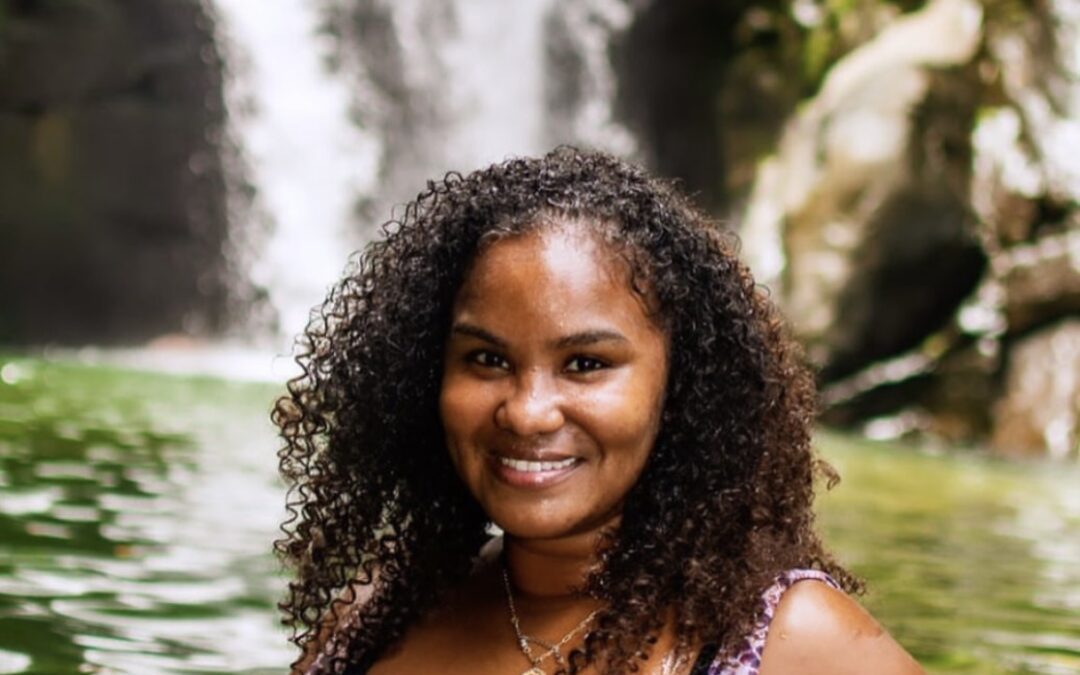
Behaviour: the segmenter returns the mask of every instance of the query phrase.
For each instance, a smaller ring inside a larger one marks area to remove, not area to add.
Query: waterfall
[[[612,119],[614,79],[606,52],[609,36],[630,21],[630,11],[618,0],[566,2],[559,0],[456,0],[452,2],[352,0],[250,2],[246,0],[216,0],[234,63],[229,95],[233,134],[239,141],[255,191],[255,206],[244,218],[265,217],[272,232],[252,268],[253,282],[266,289],[277,314],[281,338],[288,341],[304,327],[311,307],[318,304],[341,271],[350,252],[360,248],[390,216],[393,205],[408,201],[430,180],[451,170],[465,172],[514,155],[541,153],[559,143],[577,143],[631,155],[635,147],[631,135]]]
[[[256,204],[245,217],[268,217],[272,234],[250,270],[255,284],[267,290],[284,335],[293,335],[305,325],[309,310],[341,272],[345,259],[344,234],[351,217],[354,191],[372,189],[381,147],[377,137],[362,132],[349,123],[349,93],[345,82],[329,73],[322,62],[327,49],[317,34],[318,17],[306,0],[279,0],[255,3],[248,0],[217,0],[233,59],[233,70],[228,97],[232,127],[244,153],[256,191]],[[251,223],[233,223],[233,228],[251,227]]]

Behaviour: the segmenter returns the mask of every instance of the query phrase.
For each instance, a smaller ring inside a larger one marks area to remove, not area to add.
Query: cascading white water
[[[456,3],[456,29],[433,55],[438,63],[428,64],[446,72],[444,110],[446,120],[445,145],[440,153],[448,165],[444,169],[466,170],[499,160],[510,154],[534,154],[542,151],[543,118],[542,63],[543,46],[542,19],[551,4],[551,0],[521,0],[510,3],[500,0],[476,0]],[[408,54],[417,46],[407,45]]]
[[[626,154],[634,151],[632,136],[612,120],[613,76],[606,58],[607,39],[630,19],[630,11],[618,0],[567,3],[556,0],[457,0],[449,4],[418,0],[379,3],[327,0],[320,5],[346,17],[358,4],[389,17],[388,34],[378,37],[398,51],[383,55],[363,46],[347,25],[334,26],[353,47],[338,47],[339,71],[332,74],[323,63],[332,50],[318,30],[320,20],[313,3],[303,0],[252,1],[215,0],[234,54],[243,59],[230,85],[232,132],[240,141],[257,192],[254,212],[271,220],[271,234],[252,271],[254,283],[265,288],[278,315],[281,337],[287,342],[305,325],[310,308],[320,302],[352,251],[360,247],[375,224],[389,218],[391,205],[409,200],[428,180],[451,170],[468,171],[512,155],[541,153],[560,142],[583,143]],[[545,33],[552,11],[558,13],[582,64],[583,93],[567,129],[552,131],[546,93],[554,74],[545,61],[550,36]],[[395,58],[401,61],[395,85],[408,94],[402,101],[372,85],[373,73]],[[371,222],[356,223],[356,204],[372,204]],[[415,120],[402,132],[402,119]],[[350,121],[361,118],[364,129]]]
[[[636,147],[630,134],[612,119],[613,76],[606,60],[608,41],[613,31],[623,28],[631,18],[628,8],[620,2],[557,2],[553,0],[464,0],[454,3],[457,29],[436,52],[440,69],[450,76],[445,82],[447,123],[442,152],[448,170],[468,171],[516,155],[539,155],[558,143],[571,142],[596,145],[621,154],[631,154]],[[550,68],[545,56],[550,40],[569,37],[582,62],[583,97],[568,128],[552,129],[546,93],[554,78],[567,75]],[[561,19],[558,25],[571,35],[551,35],[547,20],[556,12]]]
[[[326,50],[317,33],[318,16],[306,0],[275,0],[269,3],[246,0],[216,0],[234,58],[241,59],[229,93],[231,123],[248,162],[257,193],[252,215],[263,213],[271,220],[272,235],[251,270],[254,283],[268,291],[284,335],[293,335],[305,325],[310,309],[339,275],[349,249],[342,245],[357,191],[373,188],[381,145],[377,137],[362,133],[349,122],[350,95],[345,82],[327,71],[322,61]]]

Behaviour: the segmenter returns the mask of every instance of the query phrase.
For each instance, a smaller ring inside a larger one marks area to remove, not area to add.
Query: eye
[[[585,356],[575,356],[568,361],[566,367],[566,372],[577,373],[586,373],[606,368],[608,364],[597,359]]]
[[[468,354],[466,358],[468,362],[486,369],[509,369],[509,364],[503,357],[494,352],[486,350],[476,350]]]

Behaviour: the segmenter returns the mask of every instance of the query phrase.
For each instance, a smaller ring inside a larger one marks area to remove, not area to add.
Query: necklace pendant
[[[538,667],[535,666],[523,672],[522,675],[546,675],[545,671]]]

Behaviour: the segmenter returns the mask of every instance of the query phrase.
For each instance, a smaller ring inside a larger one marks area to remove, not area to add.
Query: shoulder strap
[[[764,649],[769,626],[784,592],[797,582],[809,579],[821,581],[840,591],[839,585],[824,571],[809,569],[792,569],[780,574],[762,595],[762,604],[760,613],[754,629],[746,638],[738,649],[727,654],[717,654],[706,670],[701,671],[702,675],[757,675]],[[696,663],[693,675],[698,675]]]

